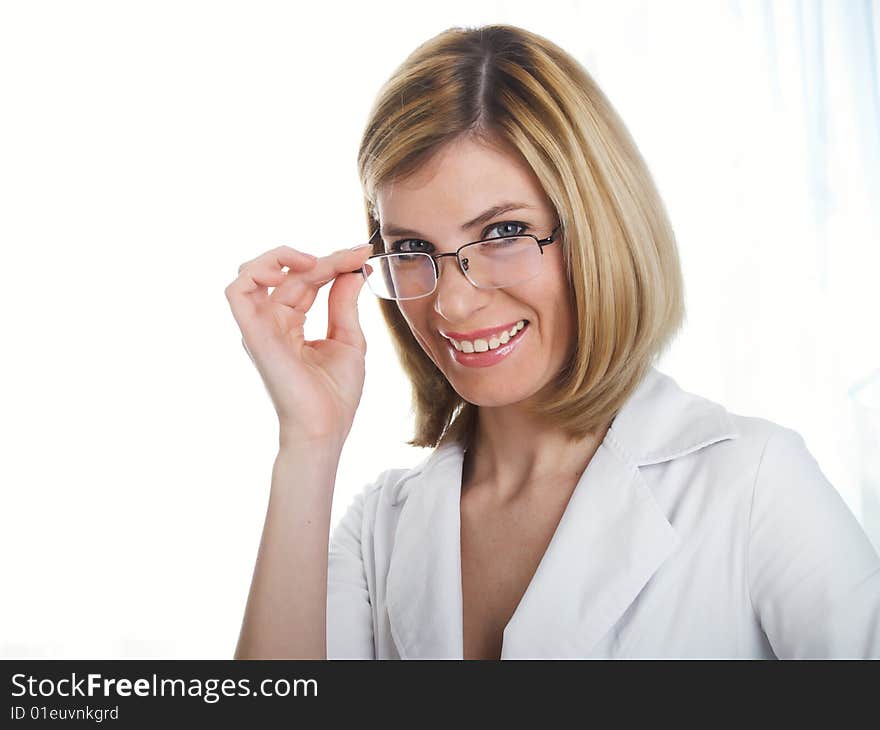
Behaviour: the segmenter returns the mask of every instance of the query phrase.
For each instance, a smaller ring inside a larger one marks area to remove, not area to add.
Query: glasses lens
[[[529,236],[514,236],[479,242],[465,247],[459,254],[468,277],[474,285],[483,288],[497,288],[513,286],[535,277],[538,273],[542,257],[541,250],[535,239]]]
[[[373,293],[380,298],[396,300],[417,298],[428,295],[434,290],[436,282],[435,270],[430,255],[423,253],[414,253],[410,254],[394,254],[370,259],[364,269],[367,273],[366,279]]]

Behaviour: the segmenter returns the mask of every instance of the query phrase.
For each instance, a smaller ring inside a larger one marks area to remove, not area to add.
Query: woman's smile
[[[519,320],[507,329],[503,328],[484,337],[479,338],[459,340],[444,334],[447,339],[447,348],[453,360],[461,365],[469,367],[486,367],[494,365],[506,358],[515,351],[525,335],[525,331],[528,325],[528,320]]]

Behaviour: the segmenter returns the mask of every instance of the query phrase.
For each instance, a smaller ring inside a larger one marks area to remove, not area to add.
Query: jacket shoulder
[[[422,473],[429,457],[416,465],[409,467],[391,467],[380,472],[377,477],[365,485],[356,498],[363,503],[365,512],[370,512],[374,514],[380,505],[395,507],[405,500],[408,493],[407,486],[411,479]]]
[[[389,501],[393,503],[400,484],[404,480],[416,469],[412,467],[392,467],[382,471],[372,480],[363,487],[357,497],[365,506],[370,504],[374,508],[380,501]]]
[[[771,439],[775,442],[803,442],[803,437],[797,430],[762,417],[742,415],[728,411],[727,412],[738,433],[738,440],[741,446],[753,448],[757,445],[762,452]]]

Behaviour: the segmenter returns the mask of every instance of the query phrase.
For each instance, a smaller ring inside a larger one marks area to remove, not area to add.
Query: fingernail
[[[355,251],[359,251],[363,250],[367,248],[372,248],[373,244],[371,243],[365,243],[367,244],[363,244],[356,246],[353,247],[349,250]]]

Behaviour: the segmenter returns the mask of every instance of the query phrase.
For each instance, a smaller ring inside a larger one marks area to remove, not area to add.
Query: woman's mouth
[[[472,367],[485,367],[493,365],[505,358],[519,345],[529,324],[528,320],[519,320],[507,330],[503,330],[483,338],[477,338],[472,341],[464,340],[447,339],[447,344],[454,360],[462,365]]]

